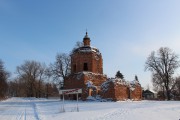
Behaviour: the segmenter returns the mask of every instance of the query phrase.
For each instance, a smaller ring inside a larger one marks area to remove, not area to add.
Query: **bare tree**
[[[148,70],[152,72],[153,77],[152,82],[153,80],[153,85],[157,87],[165,88],[165,91],[167,100],[170,100],[170,91],[172,84],[173,75],[175,71],[179,66],[178,56],[174,53],[173,54],[172,50],[166,47],[161,47],[155,54],[154,50],[147,59],[147,61],[145,63],[145,70]]]
[[[8,87],[7,80],[9,76],[9,74],[5,69],[2,61],[0,58],[0,98],[4,98],[7,92]]]
[[[179,76],[174,79],[174,83],[171,89],[173,92],[174,99],[176,99],[180,100],[180,76]]]
[[[180,78],[179,76],[176,80],[176,88],[179,98],[180,96]]]
[[[47,79],[45,90],[45,95],[48,100],[48,98],[50,93],[49,92],[49,83],[52,76],[53,75],[51,69],[49,68],[48,67],[45,71],[45,75]],[[51,65],[51,67],[52,67],[52,66]]]
[[[61,88],[63,87],[64,81],[66,77],[70,74],[71,63],[70,56],[64,53],[60,54],[57,54],[55,63],[50,65],[50,67],[53,78],[57,83],[60,87]]]
[[[83,42],[77,41],[74,47],[70,53],[71,54],[78,48],[83,46]]]
[[[40,64],[39,69],[38,83],[38,89],[37,87],[38,91],[38,97],[40,98],[42,94],[42,90],[43,92],[42,87],[43,82],[42,84],[43,80],[47,79],[46,78],[46,70],[47,68],[45,64]]]
[[[45,73],[45,69],[42,65],[41,63],[34,61],[25,61],[24,64],[21,65],[17,67],[17,71],[16,69],[19,79],[24,80],[26,87],[26,95],[29,97],[40,96],[40,86],[42,79],[43,74]],[[37,82],[38,80],[39,82]],[[36,84],[38,83],[38,85]]]

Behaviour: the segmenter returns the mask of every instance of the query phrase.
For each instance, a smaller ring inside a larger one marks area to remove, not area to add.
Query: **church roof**
[[[86,43],[86,40],[89,40],[90,42],[90,39],[86,30],[86,35],[85,35],[83,40],[84,44],[83,46],[76,48],[74,48],[71,54],[71,55],[75,53],[95,53],[99,55],[101,54],[99,50],[100,49],[98,49],[89,45],[91,44],[89,43],[90,44]]]
[[[74,50],[73,53],[80,52],[88,52],[86,53],[93,52],[99,54],[101,54],[98,49],[90,46],[84,46],[80,47]]]

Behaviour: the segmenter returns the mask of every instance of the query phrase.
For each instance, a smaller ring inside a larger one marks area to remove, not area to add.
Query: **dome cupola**
[[[90,46],[90,39],[87,32],[86,33],[86,34],[83,39],[84,46]]]

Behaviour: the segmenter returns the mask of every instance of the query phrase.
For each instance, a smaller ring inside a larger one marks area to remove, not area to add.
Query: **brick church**
[[[82,88],[82,94],[79,95],[82,100],[87,100],[88,98],[92,98],[96,99],[97,97],[100,98],[107,99],[112,99],[113,101],[130,99],[137,100],[141,100],[142,96],[142,90],[139,81],[136,81],[128,82],[124,80],[117,78],[107,78],[107,76],[103,74],[103,61],[102,56],[100,52],[97,48],[92,47],[90,43],[91,42],[90,37],[89,38],[87,31],[86,34],[84,38],[83,39],[83,46],[78,48],[74,50],[73,51],[71,55],[71,74],[65,79],[64,84],[64,89],[67,89]],[[68,98],[71,99],[76,99],[76,95],[69,95]]]

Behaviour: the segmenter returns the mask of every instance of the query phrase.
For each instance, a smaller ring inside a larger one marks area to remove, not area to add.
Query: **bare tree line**
[[[10,74],[5,70],[3,61],[0,59],[0,99],[1,99],[5,98],[7,91],[8,86],[7,81],[8,78]]]
[[[12,80],[8,80],[10,74],[4,69],[4,65],[1,59],[0,62],[0,98],[4,98],[8,96],[25,97],[35,97],[39,98],[41,97],[45,97],[47,98],[52,96],[55,97],[59,96],[59,94],[58,90],[63,87],[63,82],[64,80],[70,72],[70,56],[64,53],[60,54],[57,54],[55,62],[50,64],[51,65],[47,66],[43,63],[38,62],[33,60],[28,60],[24,61],[24,63],[18,66],[17,65],[16,72],[15,72],[17,76]]]
[[[70,74],[71,66],[71,64],[70,55],[65,53],[58,53],[55,58],[55,62],[54,63],[50,63],[48,66],[43,63],[41,63],[37,61],[32,60],[28,60],[24,61],[24,63],[18,66],[17,67],[15,72],[17,76],[9,81],[8,79],[10,75],[5,69],[2,60],[0,60],[0,98],[4,98],[7,96],[28,97],[43,97],[58,96],[58,90],[63,88],[65,78]],[[70,54],[72,54],[73,50],[74,50],[79,47],[82,46],[82,42],[77,42]]]

